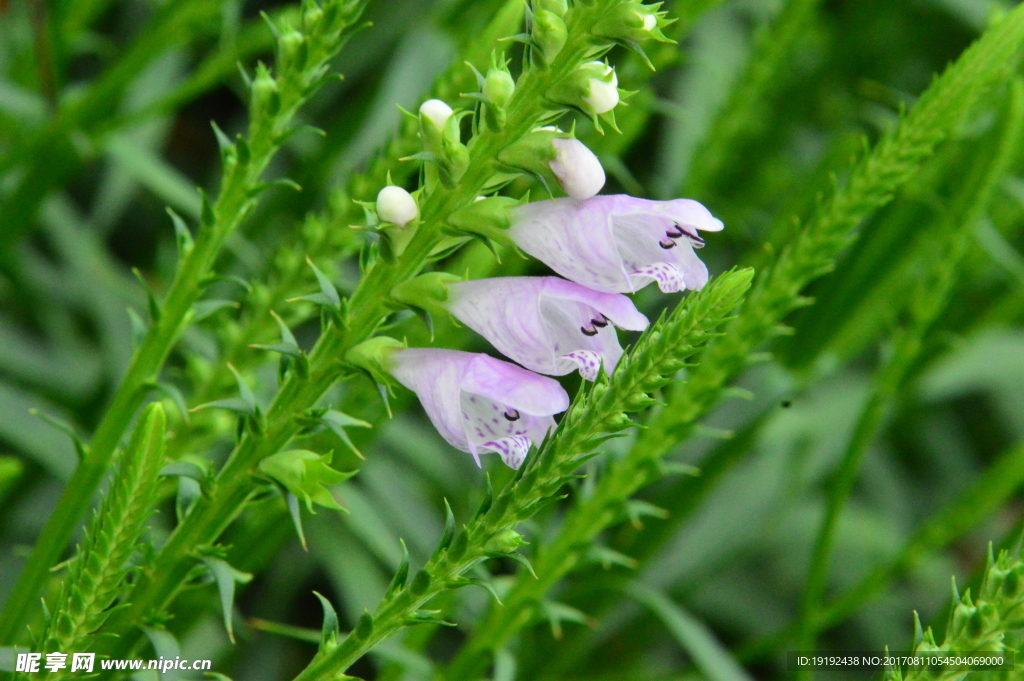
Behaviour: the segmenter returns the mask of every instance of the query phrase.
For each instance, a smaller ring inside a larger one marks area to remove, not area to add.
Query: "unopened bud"
[[[580,200],[591,198],[598,193],[605,183],[606,177],[602,165],[593,152],[576,138],[555,138],[550,141],[555,149],[555,158],[548,164],[568,196]]]
[[[607,113],[616,107],[620,100],[616,73],[612,67],[600,61],[594,61],[583,65],[556,83],[546,92],[546,96],[553,101],[578,108],[592,116]]]
[[[543,62],[547,65],[551,65],[566,43],[568,36],[566,25],[559,15],[553,12],[545,10],[541,10],[534,13],[533,22],[532,38],[539,48]]]
[[[519,533],[510,529],[505,529],[491,537],[485,545],[485,551],[492,553],[503,554],[513,553],[517,548],[527,543]]]
[[[305,64],[307,59],[307,45],[304,36],[297,31],[292,30],[282,34],[279,40],[278,47],[280,55],[280,67],[282,71],[287,70],[301,71],[305,68]]]
[[[583,97],[585,103],[597,114],[602,114],[612,110],[618,105],[619,101],[618,83],[615,71],[612,67],[600,62],[592,62],[585,66],[602,72],[587,79],[588,94]]]
[[[418,208],[415,200],[408,191],[398,186],[388,185],[379,191],[376,202],[376,209],[378,217],[382,222],[390,223],[403,227],[416,218],[418,214]]]
[[[568,11],[568,4],[567,0],[537,0],[535,4],[535,10],[542,11],[549,11],[561,17]]]
[[[277,83],[267,68],[260,64],[257,69],[256,75],[251,87],[253,118],[272,117],[276,115],[280,107],[280,95]]]
[[[429,99],[422,103],[419,109],[419,113],[430,120],[436,127],[439,131],[443,130],[449,118],[453,113],[452,108],[440,99]]]
[[[639,2],[625,2],[609,10],[594,26],[592,31],[595,35],[619,41],[626,40],[637,42],[650,39],[662,42],[672,42],[661,30],[663,12],[658,12],[659,5],[645,5]]]
[[[483,87],[483,93],[492,105],[502,108],[506,106],[510,100],[515,90],[515,83],[510,73],[506,70],[498,68],[491,68],[488,72],[485,79]]]
[[[302,18],[304,31],[308,34],[312,32],[314,28],[318,25],[323,18],[324,12],[317,3],[305,3]]]

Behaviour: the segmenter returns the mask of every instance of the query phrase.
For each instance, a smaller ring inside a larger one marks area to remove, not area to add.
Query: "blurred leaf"
[[[635,583],[626,590],[632,597],[649,608],[659,617],[679,644],[689,655],[695,664],[710,681],[751,681],[752,677],[739,665],[731,654],[707,627],[661,593]]]

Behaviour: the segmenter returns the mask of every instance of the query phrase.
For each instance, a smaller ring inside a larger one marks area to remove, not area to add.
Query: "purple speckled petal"
[[[707,269],[693,251],[694,246],[703,246],[697,230],[718,231],[724,227],[701,203],[687,199],[659,202],[619,195],[606,195],[581,201],[559,199],[532,203],[513,209],[509,235],[523,250],[544,262],[564,276],[595,291],[614,292],[632,292],[654,281],[665,291],[702,288],[708,278]]]
[[[564,357],[576,363],[581,376],[588,381],[595,381],[598,377],[601,364],[601,357],[596,353],[590,351],[583,350],[567,353]]]
[[[643,269],[656,264],[665,264],[675,269],[683,283],[683,288],[698,290],[706,284],[708,276],[706,267],[694,253],[693,248],[684,230],[681,237],[670,238],[669,234],[681,233],[674,229],[674,224],[662,218],[645,215],[632,214],[613,217],[613,232],[625,270],[630,273],[634,287],[638,289],[651,282],[650,270]],[[663,286],[661,277],[654,276],[664,292],[673,291],[672,286]]]
[[[453,283],[449,287],[448,310],[458,319],[485,337],[502,353],[531,370],[558,376],[576,370],[577,364],[564,358],[572,351],[585,351],[595,355],[612,371],[622,353],[613,325],[633,330],[645,329],[648,321],[625,295],[597,292],[557,277],[506,277]]]
[[[391,372],[401,383],[416,393],[430,420],[445,440],[458,449],[472,453],[479,465],[478,453],[489,451],[507,452],[510,461],[514,461],[520,452],[524,457],[530,442],[539,442],[555,424],[552,415],[564,411],[569,405],[569,397],[556,381],[486,355],[439,349],[419,348],[397,350],[391,356]]]
[[[482,443],[481,448],[488,448],[492,451],[496,451],[501,457],[504,463],[514,470],[518,470],[525,460],[531,446],[531,441],[527,437],[521,436],[511,436],[490,442]]]

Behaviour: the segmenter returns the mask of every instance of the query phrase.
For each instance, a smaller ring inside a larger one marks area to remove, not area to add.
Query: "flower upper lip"
[[[643,330],[649,322],[624,295],[599,292],[560,278],[550,277],[508,277],[458,282],[449,285],[448,311],[461,321],[488,339],[499,351],[531,370],[551,374],[565,374],[575,369],[575,352],[589,352],[611,372],[622,353],[614,329],[608,329],[609,323],[630,330]]]
[[[509,236],[524,251],[543,261],[564,277],[595,290],[622,293],[633,292],[656,279],[663,291],[702,288],[708,277],[707,269],[692,250],[705,245],[697,231],[720,231],[724,226],[702,204],[691,200],[653,201],[621,195],[603,195],[584,200],[558,199],[530,203],[512,209]]]

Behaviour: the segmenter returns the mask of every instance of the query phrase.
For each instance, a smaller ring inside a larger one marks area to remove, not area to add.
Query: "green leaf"
[[[752,681],[752,677],[740,666],[730,652],[703,623],[692,616],[664,595],[647,587],[634,583],[627,588],[627,593],[636,600],[649,608],[666,626],[679,644],[691,657],[698,668],[709,681]]]
[[[571,622],[581,624],[589,624],[591,620],[585,613],[573,607],[563,603],[549,600],[544,600],[541,605],[541,611],[543,615],[549,622],[552,633],[555,639],[559,640],[563,639],[562,622]]]
[[[207,566],[214,578],[219,592],[225,629],[231,642],[235,642],[232,619],[234,598],[236,583],[245,584],[252,580],[252,575],[237,570],[223,560],[210,556],[205,556],[201,559]]]
[[[163,393],[166,397],[170,399],[178,410],[186,425],[189,425],[189,410],[183,394],[175,385],[169,383],[156,381],[151,383],[151,387]]]
[[[335,286],[325,274],[313,263],[311,259],[307,258],[307,262],[314,273],[320,286],[322,299],[310,301],[325,304],[334,310],[340,312],[341,308],[341,299]],[[306,300],[313,297],[307,296]],[[326,302],[319,302],[321,300]]]
[[[160,320],[162,312],[158,301],[150,286],[139,269],[133,267],[132,272],[144,290],[146,294],[150,316],[150,322],[155,323]]]
[[[622,566],[628,569],[634,569],[637,565],[637,561],[630,557],[600,544],[595,543],[588,547],[584,556],[586,560],[601,564],[606,570],[610,569],[614,565]]]
[[[303,527],[301,513],[301,509],[298,498],[290,492],[285,493],[287,507],[301,545],[304,551],[308,551],[308,547]]]
[[[409,569],[409,555],[407,547],[403,539],[399,539],[402,551],[402,557],[395,574],[387,590],[386,594],[392,594],[402,590],[406,586]]]
[[[199,465],[193,462],[181,460],[169,464],[163,467],[159,472],[159,476],[177,476],[186,477],[195,481],[201,485],[205,485],[209,479],[209,473]]]
[[[366,459],[352,442],[345,429],[349,427],[372,428],[372,424],[348,415],[342,412],[335,410],[330,410],[320,417],[321,422],[334,433],[361,459]]]
[[[194,247],[194,241],[190,231],[186,223],[173,209],[168,206],[166,210],[172,221],[175,231],[176,241],[179,255],[179,259],[188,255]]]
[[[323,620],[320,638],[320,651],[323,652],[333,648],[338,644],[339,630],[339,620],[336,611],[328,599],[318,592],[314,591],[314,595],[319,599],[323,609]]]
[[[237,309],[241,305],[236,301],[220,299],[209,299],[196,302],[192,308],[191,322],[195,323],[199,322],[212,316],[218,312],[225,309]]]
[[[142,345],[148,333],[148,325],[132,307],[128,307],[127,312],[130,322],[132,333],[132,344],[134,350]]]
[[[30,413],[66,435],[72,440],[76,452],[80,461],[84,459],[88,450],[88,446],[84,443],[73,426],[65,420],[52,416],[42,411],[32,408]]]

